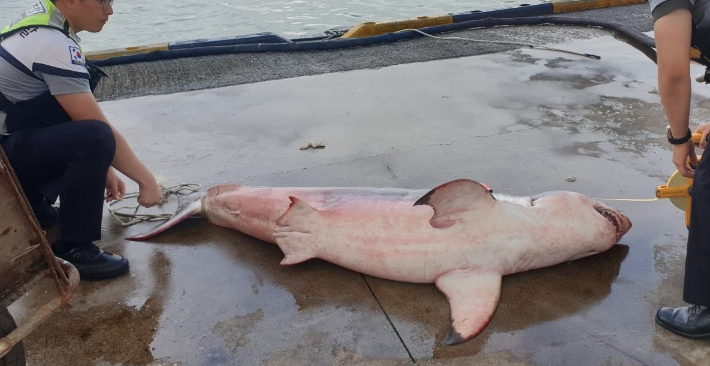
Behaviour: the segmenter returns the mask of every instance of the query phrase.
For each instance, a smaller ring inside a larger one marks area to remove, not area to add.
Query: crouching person
[[[78,270],[82,279],[97,280],[118,277],[128,272],[129,264],[126,258],[100,250],[93,242],[100,239],[104,202],[122,198],[125,193],[125,183],[116,175],[116,169],[137,183],[140,190],[138,202],[147,208],[158,204],[162,198],[160,190],[152,174],[136,156],[122,135],[110,124],[92,94],[90,79],[97,76],[88,68],[76,34],[82,31],[100,32],[113,11],[112,0],[40,0],[29,8],[21,18],[0,32],[0,142],[41,225],[48,227],[59,222],[58,239],[51,245],[55,255],[72,263]],[[52,205],[59,196],[61,203],[60,210]]]

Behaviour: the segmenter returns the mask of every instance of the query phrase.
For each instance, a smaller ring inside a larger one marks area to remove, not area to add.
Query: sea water
[[[420,16],[431,16],[477,10],[484,11],[514,7],[524,4],[539,4],[545,0],[364,0],[276,1],[230,0],[206,1],[198,0],[115,0],[113,6],[114,12],[101,33],[95,34],[83,32],[78,35],[82,38],[82,46],[85,51],[95,51],[197,39],[229,37],[264,32],[272,32],[286,38],[296,38],[322,33],[330,29],[353,26],[365,22],[376,22],[414,18]],[[34,0],[0,0],[0,28],[8,25],[32,4]]]

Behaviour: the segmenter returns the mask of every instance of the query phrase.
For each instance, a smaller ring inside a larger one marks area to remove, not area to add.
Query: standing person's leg
[[[9,136],[3,143],[10,161],[24,190],[31,192],[39,192],[53,201],[58,195],[61,199],[60,239],[52,245],[56,255],[73,263],[79,271],[83,279],[99,279],[116,277],[125,273],[128,269],[128,262],[124,258],[100,251],[91,241],[100,239],[106,175],[115,154],[115,141],[109,125],[99,121],[76,121],[39,129],[18,131]]]
[[[710,307],[710,154],[706,149],[696,170],[693,184],[690,226],[685,269],[684,292],[683,298],[686,303]]]
[[[685,267],[684,290],[683,299],[692,306],[674,308],[662,308],[658,311],[656,319],[661,326],[677,334],[692,338],[706,337],[710,335],[710,155],[707,148],[695,172],[692,191],[691,215]]]

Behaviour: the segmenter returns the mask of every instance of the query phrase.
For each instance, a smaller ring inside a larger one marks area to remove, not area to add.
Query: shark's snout
[[[620,211],[614,208],[599,202],[596,202],[594,206],[598,213],[607,219],[614,228],[616,233],[616,238],[617,242],[632,228],[632,224],[629,218]]]

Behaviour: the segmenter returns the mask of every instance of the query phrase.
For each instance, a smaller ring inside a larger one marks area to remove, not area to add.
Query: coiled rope
[[[141,206],[137,204],[134,206],[128,206],[114,207],[114,205],[127,199],[137,198],[139,194],[138,192],[127,193],[121,200],[115,200],[108,203],[108,211],[114,218],[120,222],[121,226],[127,227],[138,223],[145,222],[162,221],[170,219],[173,214],[167,213],[148,214],[146,213],[137,213]],[[194,193],[200,190],[201,185],[196,183],[185,183],[176,185],[169,187],[160,186],[163,197],[159,206],[166,204],[169,197],[173,195]],[[128,213],[123,211],[129,211],[133,211]]]

